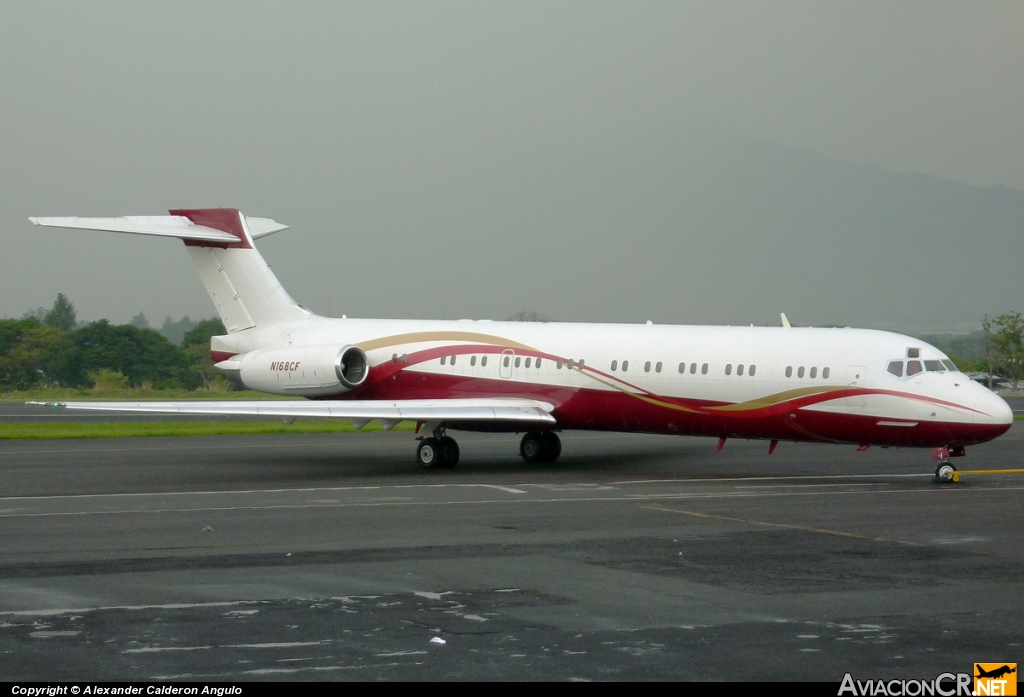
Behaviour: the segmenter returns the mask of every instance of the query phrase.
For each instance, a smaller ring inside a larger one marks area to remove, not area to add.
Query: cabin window
[[[656,373],[661,373],[662,369],[662,362],[657,362],[655,366],[655,369]]]
[[[581,358],[578,362],[578,368],[579,370],[583,370],[585,366],[585,361]]]
[[[440,363],[441,365],[445,365],[446,363],[446,356],[441,356],[440,359]]]
[[[797,374],[798,378],[803,378],[805,373],[805,368],[802,366],[798,368]]]
[[[744,373],[744,365],[740,363],[737,367],[737,375],[741,377]]]
[[[731,375],[732,369],[732,365],[728,363],[725,367],[725,375]]]
[[[810,372],[810,378],[816,378],[817,374],[817,368],[815,367],[811,367]]]
[[[567,368],[571,371],[574,367],[574,361],[570,358],[567,362]]]
[[[686,367],[686,366],[685,362],[683,362],[679,364],[678,369],[679,374],[681,374],[685,373]]]
[[[611,371],[615,372],[617,369],[618,361],[614,359],[611,363]]]
[[[541,358],[538,357],[535,362],[535,366],[536,368],[540,368],[541,366]]]
[[[521,364],[521,359],[518,355],[517,357],[516,355],[514,363],[514,367],[519,368]]]
[[[531,357],[527,357],[525,361],[525,366],[526,368],[530,368],[531,366],[531,361],[532,363]]]
[[[645,372],[649,373],[651,369],[651,363],[652,362],[648,361],[645,363],[644,370]]]
[[[628,360],[624,360],[622,363],[622,371],[627,373],[629,364]]]
[[[506,368],[510,366],[510,358],[509,356],[505,356],[503,360],[503,367],[507,367]]]
[[[556,362],[556,369],[561,369],[563,366],[563,361],[560,357]]]
[[[830,372],[830,368],[826,367],[824,367],[822,373],[822,378],[824,379],[828,379],[829,377]]]
[[[691,363],[690,370],[690,374],[695,374],[697,369],[697,364],[695,363]],[[706,373],[706,369],[704,372]]]
[[[705,363],[704,363],[701,368],[701,373],[705,375],[708,373],[709,368],[709,364]]]
[[[487,365],[487,356],[485,355],[481,357],[481,366],[484,367]]]
[[[450,357],[450,363],[451,365],[455,365],[456,361],[456,355],[455,357],[454,355]]]
[[[470,364],[471,366],[475,366],[476,364],[477,357],[474,355],[470,357]]]
[[[396,352],[392,357],[392,362],[393,364],[397,364],[398,360],[398,355]]]
[[[756,366],[752,364],[749,368],[749,376],[754,376],[756,371]]]
[[[907,362],[907,367],[906,374],[909,376],[917,374],[923,371],[923,368],[921,362],[917,360],[911,360]]]
[[[402,364],[407,364],[408,358],[407,354],[402,354],[401,358]]]
[[[785,371],[785,376],[788,378],[792,377],[793,371],[793,370],[792,366],[787,366],[787,367]]]
[[[907,358],[920,358],[920,348],[907,348]]]

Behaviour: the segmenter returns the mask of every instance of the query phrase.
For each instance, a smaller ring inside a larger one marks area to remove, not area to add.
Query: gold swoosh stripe
[[[532,347],[501,337],[474,332],[452,331],[438,331],[436,332],[415,332],[372,339],[358,344],[358,347],[366,351],[406,344],[440,341],[452,341],[478,343],[515,348],[532,351],[537,351]]]
[[[842,391],[850,389],[849,387],[831,386],[800,388],[772,394],[749,401],[707,408],[717,411],[738,411],[758,409],[773,406],[777,404],[802,397],[828,393],[838,391]]]

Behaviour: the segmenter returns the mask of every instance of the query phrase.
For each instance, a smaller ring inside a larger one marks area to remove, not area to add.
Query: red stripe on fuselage
[[[725,402],[659,396],[630,386],[641,394],[622,390],[601,390],[469,376],[457,376],[407,371],[408,367],[445,356],[471,354],[501,354],[507,347],[482,345],[436,347],[408,354],[407,361],[388,362],[373,366],[368,383],[354,391],[331,398],[340,399],[432,399],[486,397],[520,397],[551,402],[560,428],[745,438],[861,443],[884,445],[930,447],[948,444],[969,445],[990,440],[1006,432],[1010,426],[938,422],[923,422],[907,428],[879,427],[879,418],[803,409],[811,405],[851,396],[883,394],[947,405],[955,408],[975,411],[965,406],[927,397],[888,390],[840,389],[796,397],[773,404],[742,409],[721,409]],[[516,356],[556,360],[560,357],[539,351],[514,350]],[[619,382],[614,378],[593,370],[594,374]],[[521,426],[510,424],[508,430],[519,430]],[[476,428],[471,423],[463,428]]]
[[[803,397],[767,407],[740,411],[717,411],[708,402],[674,399],[685,403],[688,410],[678,410],[665,405],[668,399],[648,400],[626,392],[541,384],[513,380],[451,375],[402,370],[410,365],[457,352],[452,346],[407,355],[409,363],[388,363],[371,368],[370,382],[355,391],[331,398],[336,399],[371,399],[391,400],[490,397],[514,397],[540,400],[555,404],[553,414],[561,428],[798,441],[814,441],[913,447],[966,446],[993,439],[1008,430],[1009,426],[942,422],[919,422],[917,426],[898,428],[878,425],[879,417],[811,411],[801,407],[868,391],[841,390]],[[466,353],[501,353],[502,347],[466,347]],[[482,426],[466,423],[461,428],[472,429]],[[522,426],[511,424],[509,430],[521,430]],[[502,430],[491,423],[486,430]]]

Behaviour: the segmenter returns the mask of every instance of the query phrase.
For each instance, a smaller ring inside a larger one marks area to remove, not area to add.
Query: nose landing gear
[[[936,467],[934,481],[941,484],[950,483],[956,480],[955,475],[957,468],[949,462],[949,458],[966,456],[965,448],[961,446],[955,447],[944,446],[942,447],[934,448],[932,452],[932,458],[939,461]]]
[[[952,482],[957,468],[949,462],[941,463],[936,467],[934,481],[937,483],[948,483]]]

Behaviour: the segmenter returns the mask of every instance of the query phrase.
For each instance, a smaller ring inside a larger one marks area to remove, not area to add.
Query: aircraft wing
[[[524,424],[551,425],[557,421],[550,413],[554,407],[550,403],[527,399],[470,398],[465,399],[409,400],[346,400],[288,401],[282,400],[242,401],[104,402],[27,402],[29,404],[74,410],[160,414],[255,416],[291,419],[304,418],[349,420],[359,429],[372,420],[381,420],[387,429],[402,421],[435,422],[471,421],[476,422],[520,422]]]

